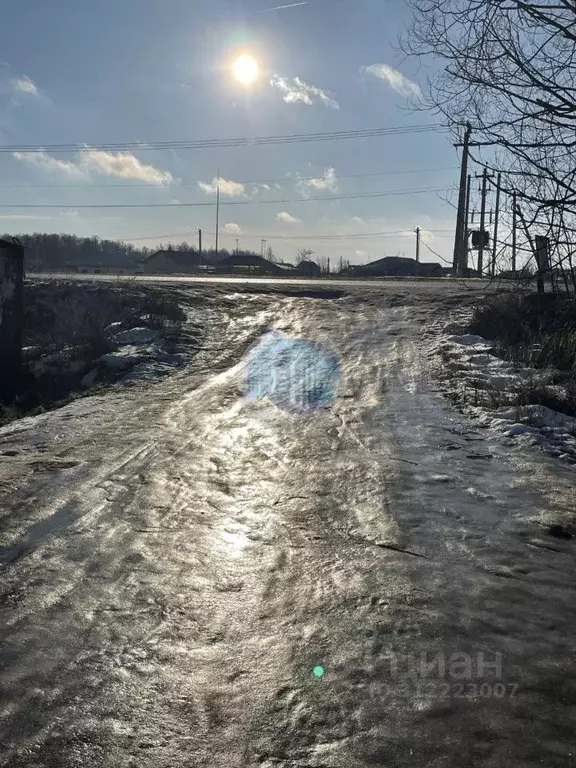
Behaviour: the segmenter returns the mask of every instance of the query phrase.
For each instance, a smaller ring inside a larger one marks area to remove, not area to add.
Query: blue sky
[[[414,254],[414,227],[421,226],[425,243],[450,260],[454,210],[442,200],[457,178],[457,155],[447,136],[440,132],[355,140],[201,150],[52,153],[49,145],[72,143],[90,146],[118,142],[149,142],[315,133],[436,123],[435,116],[410,110],[410,99],[424,83],[426,72],[397,54],[397,37],[409,13],[402,2],[375,0],[311,0],[296,7],[268,10],[291,0],[84,0],[26,0],[4,9],[4,36],[0,58],[0,144],[47,147],[46,153],[0,153],[0,230],[11,233],[50,231],[126,239],[152,247],[169,241],[166,234],[191,232],[171,240],[195,242],[195,228],[202,227],[206,246],[214,243],[215,209],[178,207],[178,202],[215,202],[213,183],[219,165],[222,180],[221,246],[259,249],[263,237],[282,259],[292,260],[298,247],[308,247],[316,254],[357,263],[397,253]],[[234,80],[230,64],[244,52],[258,60],[259,78],[249,87]],[[311,201],[311,197],[390,191],[405,190],[408,194],[359,199]],[[170,203],[170,207],[84,209],[80,205]],[[56,205],[45,209],[1,207],[8,205]],[[422,260],[438,260],[424,246]],[[321,240],[322,235],[338,235],[341,239]]]

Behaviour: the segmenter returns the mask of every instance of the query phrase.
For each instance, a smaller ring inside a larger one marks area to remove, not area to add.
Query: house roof
[[[197,251],[180,251],[167,249],[165,250],[160,250],[147,257],[146,261],[158,256],[163,256],[170,259],[174,263],[179,266],[202,265],[207,263],[203,256]]]
[[[381,266],[386,266],[394,264],[416,264],[417,262],[413,258],[395,256],[385,257],[374,261],[362,266],[362,268],[366,269]]]
[[[259,267],[273,273],[277,274],[282,272],[282,268],[271,262],[255,254],[243,253],[231,255],[219,261],[216,266],[221,268],[224,267],[246,266]]]
[[[65,263],[70,266],[85,267],[105,267],[128,268],[134,268],[137,264],[125,255],[117,253],[103,253],[96,255],[89,255],[77,254],[66,260]]]

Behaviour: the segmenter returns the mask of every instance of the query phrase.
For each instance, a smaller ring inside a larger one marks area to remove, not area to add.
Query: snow
[[[554,371],[538,370],[497,357],[494,353],[494,344],[478,335],[464,333],[454,334],[455,330],[463,330],[465,323],[452,321],[440,328],[433,346],[432,356],[441,364],[444,373],[445,385],[449,395],[454,396],[466,412],[480,421],[483,426],[512,439],[535,445],[564,461],[576,464],[576,419],[538,403],[515,404],[523,403],[533,389],[544,387],[552,394],[561,395],[561,387],[551,385]]]
[[[145,327],[137,327],[122,331],[114,335],[114,341],[119,344],[150,344],[157,341],[160,335],[160,331]]]

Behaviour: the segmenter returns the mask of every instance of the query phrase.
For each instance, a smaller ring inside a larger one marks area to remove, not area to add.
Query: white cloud
[[[295,217],[286,212],[280,212],[276,214],[276,219],[285,223],[292,224],[298,224],[302,223],[302,220]]]
[[[377,63],[364,68],[364,71],[375,76],[384,81],[394,90],[403,96],[408,97],[412,96],[417,97],[421,95],[421,90],[418,84],[406,77],[400,72],[385,64]]]
[[[95,150],[79,153],[79,164],[83,168],[101,175],[132,179],[138,179],[148,183],[165,184],[171,183],[174,179],[169,172],[160,170],[154,166],[143,163],[131,153],[117,153]]]
[[[365,220],[360,217],[356,216],[353,216],[351,220],[359,224],[364,225],[366,224]]]
[[[210,182],[198,182],[198,186],[208,195],[217,195],[218,186],[219,184],[221,194],[228,196],[241,196],[245,195],[245,185],[241,183],[216,177]]]
[[[297,182],[296,187],[301,194],[306,197],[310,191],[323,191],[336,192],[338,189],[338,181],[336,175],[335,168],[327,167],[321,176],[316,178],[301,179]]]
[[[84,176],[85,172],[77,165],[73,162],[59,159],[54,157],[43,151],[41,152],[14,152],[12,157],[26,164],[48,172],[56,171],[63,172],[71,176]]]
[[[286,78],[275,75],[270,79],[270,85],[282,92],[285,103],[302,103],[307,105],[311,105],[318,99],[324,106],[339,110],[339,106],[331,93],[323,90],[315,86],[307,84],[298,78]]]
[[[241,227],[236,223],[231,222],[224,225],[224,231],[229,234],[234,235],[238,235],[242,234]]]
[[[56,158],[45,152],[17,152],[13,153],[14,158],[31,166],[36,167],[48,172],[62,172],[72,177],[81,178],[86,178],[92,173],[104,176],[139,180],[152,184],[168,184],[174,181],[173,176],[168,172],[143,163],[131,153],[117,153],[98,150],[88,150],[77,154],[75,160],[71,161]]]
[[[354,254],[360,258],[364,259],[368,256],[368,252],[363,250],[356,250]]]
[[[25,76],[21,76],[12,80],[12,85],[15,91],[30,94],[35,96],[39,95],[38,89],[35,83],[29,77]]]

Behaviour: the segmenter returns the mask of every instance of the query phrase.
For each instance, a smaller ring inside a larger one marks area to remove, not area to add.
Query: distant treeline
[[[0,235],[2,239],[11,240],[14,236],[24,247],[28,266],[43,269],[65,267],[70,264],[81,265],[92,265],[125,266],[131,263],[141,263],[150,255],[161,249],[171,249],[175,251],[195,251],[195,247],[185,242],[178,245],[161,245],[155,248],[137,247],[127,242],[103,239],[97,237],[85,238],[69,234],[55,234],[36,233],[17,235]],[[227,249],[220,249],[217,257],[215,250],[203,251],[204,258],[213,262],[231,255]],[[254,253],[250,251],[241,251],[241,253]]]

